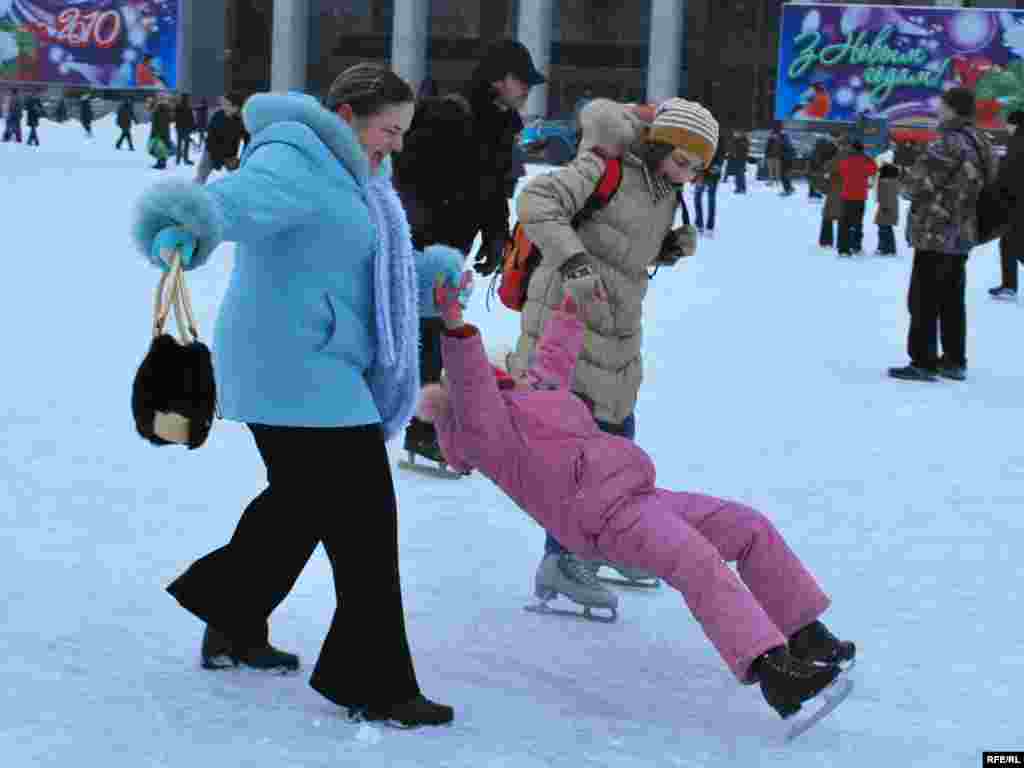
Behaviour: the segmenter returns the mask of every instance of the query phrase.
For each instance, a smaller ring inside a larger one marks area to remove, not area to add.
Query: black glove
[[[486,277],[494,273],[502,263],[506,244],[506,240],[502,239],[496,239],[492,240],[485,240],[477,253],[474,265],[475,271],[480,275]]]

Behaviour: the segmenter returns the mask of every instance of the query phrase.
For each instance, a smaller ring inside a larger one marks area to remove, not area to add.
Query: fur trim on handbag
[[[156,183],[144,192],[134,206],[133,215],[132,237],[139,253],[153,266],[163,266],[151,252],[153,242],[160,231],[167,227],[178,226],[187,230],[198,240],[198,248],[187,269],[193,269],[205,263],[223,238],[223,218],[215,198],[206,188],[190,181],[174,179]]]

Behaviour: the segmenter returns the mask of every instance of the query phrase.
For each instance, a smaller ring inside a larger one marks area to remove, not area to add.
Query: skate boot
[[[753,666],[753,671],[756,675],[763,695],[767,703],[785,720],[800,711],[803,703],[815,697],[831,685],[842,671],[837,665],[817,665],[800,660],[790,654],[786,647],[780,646],[758,657]]]
[[[449,469],[442,451],[435,436],[426,434],[412,434],[407,430],[404,445],[407,455],[407,459],[399,462],[399,467],[434,476],[446,478],[460,478],[469,473],[460,473]],[[417,456],[434,464],[417,464]]]
[[[660,586],[660,580],[657,575],[639,568],[635,568],[613,563],[605,559],[585,560],[587,568],[602,582],[632,587],[656,588]],[[601,567],[606,567],[616,572],[619,577],[600,576]]]
[[[535,594],[539,601],[536,605],[527,606],[526,611],[564,615],[609,623],[616,621],[618,597],[600,583],[594,574],[581,559],[570,553],[546,553],[538,568],[535,578]],[[584,608],[583,613],[549,607],[548,603],[560,594]],[[594,608],[610,611],[610,616],[590,613]]]
[[[452,722],[454,715],[453,707],[433,702],[420,694],[416,696],[407,702],[385,707],[349,708],[349,718],[356,722],[384,722],[395,727],[406,728],[413,728],[423,725],[444,725]]]
[[[848,641],[841,641],[832,634],[822,622],[815,621],[796,632],[789,639],[789,652],[794,658],[816,665],[838,665],[842,668],[846,669],[852,666],[855,660],[856,650],[855,643]]]
[[[212,670],[232,668],[242,665],[263,671],[272,671],[284,674],[299,670],[300,664],[298,656],[277,649],[268,643],[264,645],[244,650],[238,650],[224,634],[207,625],[203,638],[201,654],[201,667]]]

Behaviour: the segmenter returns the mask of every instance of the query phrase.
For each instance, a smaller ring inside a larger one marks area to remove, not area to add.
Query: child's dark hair
[[[885,179],[898,179],[900,176],[900,171],[898,167],[890,163],[884,163],[880,170],[880,178]]]
[[[410,85],[387,67],[374,63],[360,63],[345,70],[333,81],[323,105],[332,112],[343,104],[348,104],[357,117],[370,117],[388,108],[396,105],[415,102],[415,96]]]

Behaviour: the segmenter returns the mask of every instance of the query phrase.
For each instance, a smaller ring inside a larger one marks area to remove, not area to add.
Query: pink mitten
[[[454,327],[462,324],[462,313],[472,289],[473,279],[471,270],[465,270],[456,286],[451,275],[446,274],[439,274],[435,281],[434,292],[434,301],[445,325],[449,327]]]

